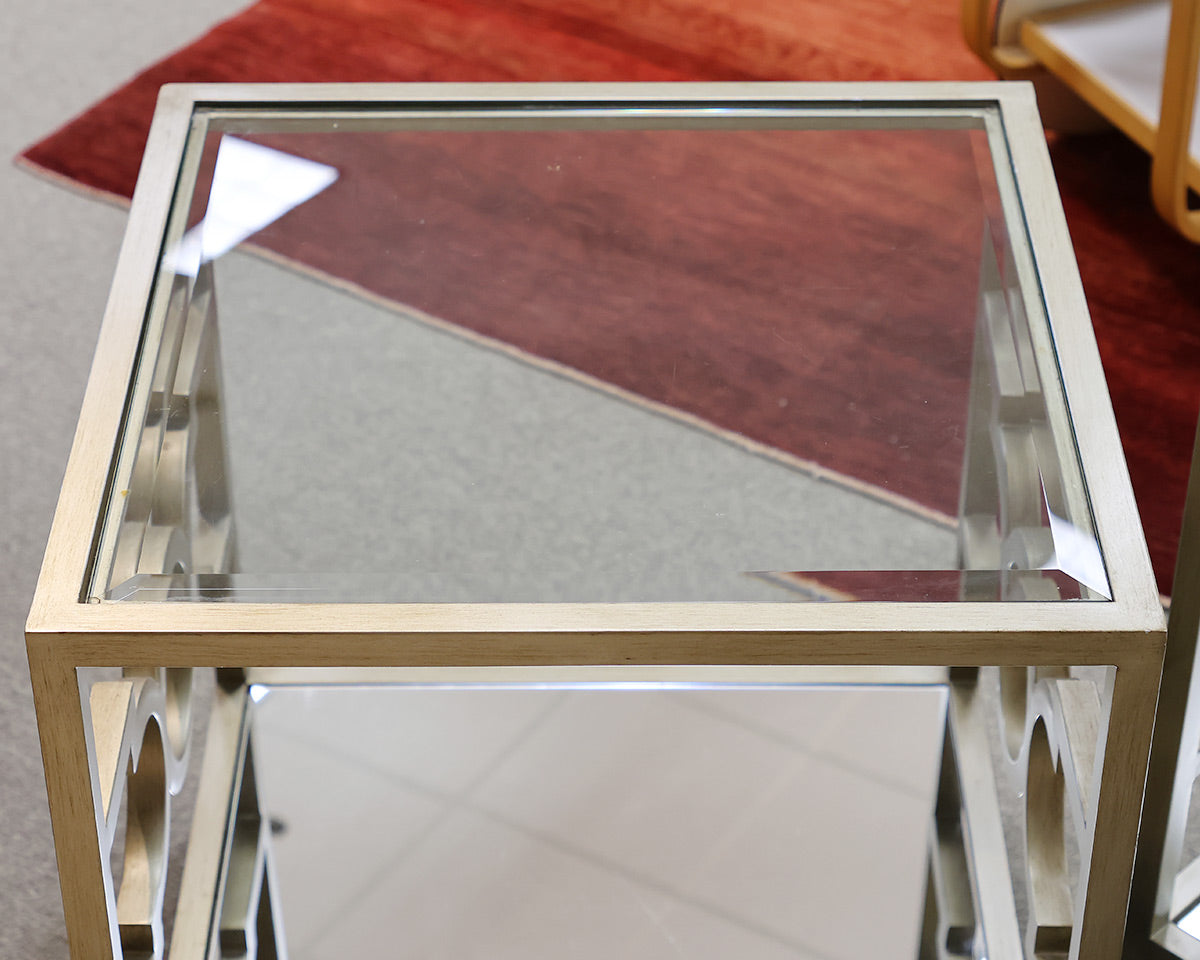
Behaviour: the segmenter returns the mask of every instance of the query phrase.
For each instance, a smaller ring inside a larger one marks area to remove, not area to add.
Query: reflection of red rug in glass
[[[599,0],[452,3],[384,0],[264,0],[145,74],[24,155],[28,162],[97,189],[126,196],[131,192],[156,89],[164,81],[381,80],[985,79],[986,75],[957,39],[954,7],[872,0],[870,11],[811,0],[788,2],[630,4]],[[607,339],[602,322],[592,340],[574,335],[549,345],[536,317],[563,316],[549,305],[522,300],[525,320],[518,328],[498,329],[494,322],[512,311],[493,309],[486,286],[474,285],[475,303],[457,295],[442,303],[429,292],[458,282],[453,276],[432,277],[425,292],[412,289],[394,262],[354,265],[336,226],[323,245],[312,230],[298,243],[305,219],[323,208],[314,201],[255,239],[309,266],[572,366],[684,410],[712,385],[687,380],[711,375],[711,358],[732,366],[723,381],[757,380],[770,389],[792,382],[803,351],[781,359],[768,345],[771,330],[804,315],[808,353],[823,357],[808,396],[831,400],[819,383],[845,383],[854,370],[838,364],[866,343],[877,377],[854,388],[878,395],[881,423],[870,412],[849,430],[846,397],[790,409],[728,396],[722,409],[692,410],[697,416],[953,514],[961,446],[946,441],[910,452],[910,469],[896,473],[897,431],[912,403],[899,399],[887,409],[888,388],[917,379],[961,418],[962,363],[971,327],[930,315],[928,300],[887,296],[888,308],[848,326],[836,312],[836,300],[764,312],[769,269],[757,291],[741,291],[733,355],[723,350],[719,319],[697,310],[669,325],[644,330],[629,350],[651,354],[645,382],[626,382],[627,364],[604,368],[620,351],[595,349]],[[1195,413],[1195,370],[1200,361],[1200,254],[1160,226],[1146,200],[1145,165],[1135,151],[1115,139],[1054,144],[1059,177],[1160,584],[1169,587]],[[913,206],[892,205],[886,191],[861,195],[865,216],[904,228],[914,249],[938,249],[937,238],[955,237],[945,256],[976,257],[978,237],[911,217]],[[887,335],[899,328],[927,341],[917,353],[932,358],[927,339],[939,334],[917,322],[965,332],[967,339],[942,353],[943,365],[918,364]],[[817,184],[843,174],[850,184],[856,175],[814,157],[807,173]],[[750,276],[762,250],[725,261],[725,279]],[[928,150],[942,159],[927,171],[934,185],[960,162],[942,150]],[[654,356],[687,360],[668,382]],[[602,278],[608,291],[619,287],[620,277],[613,272]],[[665,282],[683,281],[682,265]]]
[[[334,185],[256,236],[254,242],[393,301],[589,375],[651,401],[950,515],[957,512],[983,212],[970,134],[964,131],[842,132],[735,131],[345,134],[334,137],[276,136],[258,139],[282,151],[318,160],[342,172]],[[914,236],[911,221],[928,228]]]

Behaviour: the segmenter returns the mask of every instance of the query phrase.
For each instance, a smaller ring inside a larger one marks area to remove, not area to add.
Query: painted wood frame
[[[1200,940],[1180,927],[1180,922],[1200,903],[1200,858],[1185,862],[1185,837],[1193,806],[1193,793],[1200,766],[1196,761],[1200,750],[1200,615],[1200,590],[1193,589],[1200,567],[1200,431],[1193,453],[1176,570],[1177,581],[1182,587],[1173,597],[1168,627],[1168,642],[1164,664],[1129,916],[1131,934],[1140,930],[1150,957],[1200,960]]]
[[[769,84],[207,85],[166,87],[161,94],[26,634],[72,956],[105,960],[121,956],[124,915],[106,883],[99,835],[106,816],[100,770],[138,760],[97,742],[95,692],[99,688],[109,714],[121,718],[144,712],[168,738],[172,724],[171,671],[215,666],[235,692],[245,678],[228,668],[604,668],[634,679],[660,671],[736,667],[788,678],[796,667],[1111,667],[1091,801],[1094,821],[1089,843],[1104,856],[1084,858],[1071,954],[1091,958],[1119,954],[1164,640],[1164,623],[1031,88],[1020,84]],[[108,536],[99,521],[121,466],[121,439],[140,402],[130,386],[141,350],[148,307],[168,294],[154,285],[162,245],[180,227],[175,188],[189,173],[191,136],[215,110],[230,118],[337,109],[369,123],[374,112],[404,104],[450,107],[463,104],[552,103],[569,110],[598,105],[711,104],[801,106],[826,126],[906,123],[955,111],[987,112],[993,153],[1010,187],[1002,193],[1027,313],[1049,319],[1039,330],[1056,359],[1113,596],[1108,602],[748,604],[734,603],[509,604],[287,604],[121,603],[105,601],[89,588]],[[236,769],[241,743],[228,697],[221,700],[205,765],[219,781],[222,757]],[[974,715],[968,686],[955,705],[968,741]],[[184,882],[194,891],[214,862],[202,854]],[[1020,943],[1001,937],[992,956],[1019,955]],[[139,691],[156,684],[163,699],[143,702]]]
[[[1188,240],[1200,243],[1200,213],[1188,206],[1189,191],[1200,191],[1200,159],[1191,155],[1189,149],[1200,63],[1200,4],[1194,0],[1171,0],[1171,13],[1165,44],[1160,110],[1157,122],[1147,118],[1115,90],[1109,81],[1060,47],[1045,27],[1095,13],[1140,5],[1146,0],[1087,0],[1081,3],[1053,3],[1019,24],[1019,43],[996,41],[992,5],[988,0],[963,0],[961,14],[963,34],[972,50],[1002,78],[1033,78],[1046,69],[1100,114],[1152,156],[1151,195],[1159,214]]]

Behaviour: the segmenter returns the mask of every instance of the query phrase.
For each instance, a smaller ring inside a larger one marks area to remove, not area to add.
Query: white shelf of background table
[[[1153,152],[1159,120],[1167,36],[1171,12],[1169,0],[1115,4],[1110,2],[1068,7],[1023,23],[1020,42],[1039,60],[1148,152]],[[1193,121],[1189,149],[1192,159],[1189,181],[1193,187],[1200,185],[1200,125]]]

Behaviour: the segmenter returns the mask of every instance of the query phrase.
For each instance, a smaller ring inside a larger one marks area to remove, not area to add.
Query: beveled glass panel
[[[1035,276],[1022,266],[1026,241],[998,122],[987,108],[910,111],[671,106],[577,110],[532,105],[520,110],[381,111],[339,117],[337,110],[214,113],[196,127],[133,396],[127,477],[112,501],[106,529],[113,562],[97,571],[106,598],[440,602],[1108,599],[1106,580]]]

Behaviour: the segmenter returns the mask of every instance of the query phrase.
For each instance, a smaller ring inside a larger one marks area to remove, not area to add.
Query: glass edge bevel
[[[201,104],[195,112],[205,117],[213,131],[225,133],[350,132],[425,129],[531,130],[545,128],[630,129],[640,128],[671,129],[671,120],[686,128],[753,128],[773,125],[772,121],[787,129],[982,129],[987,116],[999,110],[999,101],[993,98],[962,100],[838,102],[830,97],[812,100],[779,98],[775,100],[720,99],[708,97],[695,99],[563,101],[545,100],[510,101],[504,100],[454,103],[425,101],[356,104],[339,102],[319,106],[308,102],[244,105]]]
[[[168,311],[171,289],[170,276],[163,266],[163,252],[183,233],[208,129],[208,117],[193,105],[190,113],[187,137],[178,159],[171,203],[164,220],[155,259],[151,291],[142,320],[138,346],[126,394],[125,407],[98,517],[93,546],[82,586],[80,603],[104,602],[112,585],[110,579],[125,512],[123,503],[117,502],[116,491],[128,486],[139,452],[138,438],[144,427],[152,378],[158,363],[158,347]]]
[[[1034,349],[1038,375],[1043,384],[1053,384],[1055,389],[1043,389],[1042,394],[1060,469],[1065,505],[1071,513],[1065,519],[1074,524],[1077,519],[1087,519],[1086,532],[1096,544],[1104,569],[1106,593],[1092,598],[1108,602],[1115,600],[1107,552],[1101,541],[1070,406],[1059,355],[1058,342],[1045,292],[1043,273],[1037,262],[1027,209],[1022,195],[1009,139],[1008,110],[1013,107],[998,100],[998,110],[987,119],[986,130],[999,194],[1008,228],[1008,240],[1018,277],[1018,284]]]

